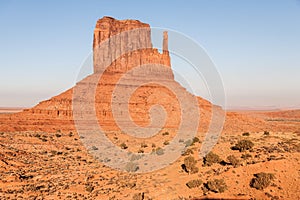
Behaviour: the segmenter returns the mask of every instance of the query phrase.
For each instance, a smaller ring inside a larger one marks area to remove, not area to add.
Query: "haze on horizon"
[[[75,83],[80,66],[92,50],[93,32],[96,21],[104,16],[111,16],[117,19],[136,19],[149,24],[153,27],[169,28],[185,34],[193,39],[207,51],[219,71],[224,83],[227,108],[254,108],[263,109],[286,108],[300,108],[300,58],[300,2],[296,0],[284,1],[269,0],[265,1],[191,1],[187,3],[180,1],[172,1],[172,3],[155,1],[150,2],[94,1],[87,3],[83,1],[61,1],[42,2],[30,0],[25,2],[17,1],[0,1],[0,24],[2,28],[0,36],[0,64],[1,68],[0,87],[0,107],[31,107],[72,87]],[[172,57],[172,65],[175,71],[186,75],[194,86],[200,88],[194,93],[202,95],[202,89],[192,73]]]

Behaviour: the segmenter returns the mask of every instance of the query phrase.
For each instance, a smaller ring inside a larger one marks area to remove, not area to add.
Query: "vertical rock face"
[[[170,67],[170,57],[168,52],[167,35],[165,31],[163,38],[163,45],[164,53],[160,54],[157,49],[152,47],[151,38],[151,30],[149,25],[136,20],[117,20],[110,17],[105,17],[99,20],[98,19],[94,32],[93,51],[94,73],[103,72],[110,65],[109,71],[115,73],[123,73],[132,68],[138,66],[145,64],[152,63],[168,66]],[[117,61],[119,62],[113,62],[121,56],[123,57]]]
[[[168,35],[167,31],[164,31],[163,34],[163,53],[168,54]]]

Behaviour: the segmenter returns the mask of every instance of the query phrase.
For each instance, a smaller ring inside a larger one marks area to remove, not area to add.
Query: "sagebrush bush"
[[[154,148],[154,152],[158,155],[163,155],[164,153],[164,149],[163,149],[159,147],[155,149]]]
[[[204,166],[210,166],[214,164],[215,163],[220,163],[222,161],[220,157],[216,154],[212,152],[209,152],[204,158],[203,160],[204,164]]]
[[[231,148],[234,150],[239,150],[240,152],[244,152],[244,151],[252,149],[254,147],[254,143],[252,141],[248,140],[241,140],[236,144],[234,144],[236,145]]]
[[[191,189],[192,188],[200,187],[201,186],[203,182],[201,180],[197,179],[193,180],[192,180],[186,183],[187,187]]]
[[[192,174],[198,173],[199,169],[200,168],[196,167],[197,161],[193,158],[195,157],[189,156],[185,158],[184,161],[184,165],[183,163],[182,167],[187,173]]]
[[[165,132],[161,134],[164,136],[169,135],[169,132]]]
[[[136,172],[139,168],[138,164],[133,162],[128,162],[125,166],[125,170],[128,172]]]
[[[226,189],[227,191],[227,186],[224,180],[225,179],[213,179],[215,180],[211,180],[207,182],[206,186],[208,190],[218,193],[223,193]]]
[[[250,136],[250,133],[249,132],[245,132],[241,135],[244,136]]]
[[[227,158],[227,162],[235,167],[238,167],[240,164],[241,163],[239,159],[233,155],[229,155]]]
[[[194,153],[192,149],[187,149],[186,151],[182,153],[183,156],[192,155]]]
[[[120,145],[121,149],[127,149],[128,147],[125,143],[121,143]]]
[[[144,150],[143,149],[139,149],[138,152],[139,153],[144,153]]]
[[[141,148],[147,148],[149,146],[145,143],[141,143]]]
[[[138,193],[134,194],[132,200],[144,200],[145,198],[144,192],[140,193]]]
[[[250,183],[250,186],[259,190],[262,190],[269,186],[275,178],[275,175],[271,173],[260,172],[262,173],[254,174],[255,178],[252,179]]]
[[[264,135],[268,136],[269,135],[271,134],[267,131],[264,131]]]
[[[241,158],[245,160],[249,158],[252,158],[252,155],[247,153],[243,154],[242,154]]]
[[[88,184],[85,186],[85,190],[90,193],[94,190],[94,187],[90,184]]]
[[[192,145],[196,143],[200,143],[200,139],[198,137],[194,137],[192,141]]]
[[[188,147],[192,145],[193,143],[193,141],[192,140],[188,140],[184,142],[186,148],[187,147]]]

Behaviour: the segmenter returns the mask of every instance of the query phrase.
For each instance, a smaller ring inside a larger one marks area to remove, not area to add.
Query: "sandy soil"
[[[219,156],[220,160],[210,166],[204,166],[204,160],[198,154],[204,134],[199,132],[200,142],[196,142],[188,148],[187,152],[168,167],[151,173],[139,174],[117,171],[108,167],[94,159],[81,144],[79,137],[76,133],[66,132],[57,132],[53,133],[24,131],[20,132],[0,132],[0,199],[132,199],[136,200],[141,199],[225,199],[300,199],[300,123],[296,120],[292,120],[294,131],[284,132],[270,132],[245,130],[240,132],[227,132],[222,134],[218,143],[212,151]],[[169,145],[163,142],[170,140],[173,136],[171,130],[169,135],[161,133],[154,139],[157,141],[131,141],[122,133],[115,133],[109,137],[117,145],[124,143],[128,146],[128,150],[137,152],[141,149],[145,152],[149,152],[159,146]],[[255,176],[259,172],[272,173],[274,176],[269,185],[262,189],[257,189],[250,185]],[[191,156],[197,160],[195,166],[200,170],[196,173],[187,173],[182,167],[185,158]],[[207,182],[217,179],[223,179],[226,185],[224,192],[215,191],[207,186]],[[250,140],[255,145],[250,149],[243,152],[231,149],[240,140]],[[281,121],[274,120],[270,123],[281,123],[291,118],[285,116],[286,112],[272,114],[272,118],[279,117]],[[201,180],[202,184],[194,188],[188,188],[187,183],[192,180]],[[228,155],[234,155],[239,161],[234,165],[228,161]],[[266,115],[269,120],[271,115],[259,113],[261,117]],[[156,142],[155,147],[151,144]],[[297,114],[296,119],[300,120]]]

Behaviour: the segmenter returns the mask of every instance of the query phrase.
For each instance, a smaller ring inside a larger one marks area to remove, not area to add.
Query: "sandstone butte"
[[[168,36],[165,31],[163,38],[163,53],[152,47],[151,38],[150,25],[136,20],[119,20],[109,17],[104,17],[97,21],[94,32],[93,49],[94,73],[88,76],[78,83],[72,88],[48,100],[43,101],[32,108],[23,110],[22,112],[11,114],[0,114],[0,131],[14,132],[15,131],[41,131],[54,132],[58,130],[65,131],[76,131],[74,124],[72,107],[73,93],[74,88],[84,85],[93,84],[99,76],[99,73],[103,72],[102,76],[98,83],[95,99],[96,114],[101,125],[105,130],[119,130],[114,120],[111,109],[111,100],[113,91],[118,80],[127,72],[137,66],[148,64],[159,64],[167,67],[151,67],[143,72],[144,74],[133,75],[137,82],[141,79],[154,77],[159,80],[166,81],[181,90],[186,91],[181,85],[174,80],[174,76],[171,67],[171,61],[168,50]],[[130,99],[129,106],[130,114],[135,123],[142,126],[146,126],[149,122],[149,116],[148,111],[151,106],[158,103],[164,107],[168,115],[165,126],[167,128],[176,128],[180,120],[180,109],[175,95],[167,89],[157,84],[148,85],[139,87]],[[294,127],[287,124],[281,124],[269,122],[260,117],[251,116],[246,113],[227,112],[223,131],[262,131],[265,129],[276,131],[281,130],[293,130]],[[206,132],[210,123],[211,117],[211,111],[213,107],[223,112],[222,108],[212,104],[208,101],[198,96],[197,98],[201,114],[201,119],[199,122],[199,132]],[[130,30],[134,30],[133,35],[124,35],[116,41],[108,45],[107,49],[98,48],[100,43],[117,34]],[[118,57],[115,61],[113,57],[123,52],[126,45],[130,46],[134,49],[137,46],[143,46],[148,48],[134,50]],[[103,67],[103,63],[111,63],[104,72],[102,71]],[[129,82],[122,87],[131,87],[133,83]]]

